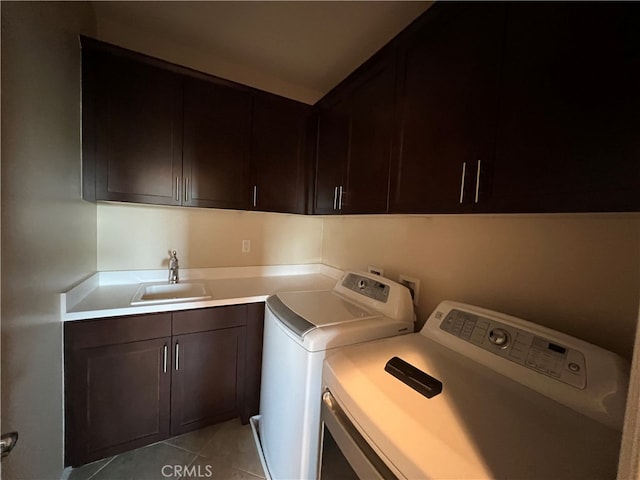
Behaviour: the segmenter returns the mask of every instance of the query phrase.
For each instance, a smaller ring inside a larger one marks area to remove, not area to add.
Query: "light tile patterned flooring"
[[[146,480],[189,479],[203,478],[213,480],[258,480],[265,477],[257,452],[250,425],[241,425],[239,418],[230,421],[212,426],[105,459],[94,462],[72,470],[68,480]]]

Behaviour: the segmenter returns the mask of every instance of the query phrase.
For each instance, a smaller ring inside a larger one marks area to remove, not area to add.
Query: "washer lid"
[[[331,290],[324,291],[284,292],[275,295],[290,310],[311,324],[315,327],[322,327],[369,318],[382,316],[380,313],[357,304],[348,300]]]
[[[325,360],[323,380],[351,421],[388,466],[401,478],[450,479],[472,478],[477,479],[497,478],[540,479],[615,478],[620,437],[620,433],[574,411],[419,334],[411,334],[343,348]],[[399,357],[442,383],[442,390],[429,399],[385,370],[386,363],[395,357]]]

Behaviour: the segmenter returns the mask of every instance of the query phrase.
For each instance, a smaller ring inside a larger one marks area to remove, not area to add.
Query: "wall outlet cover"
[[[368,268],[368,272],[373,274],[375,275],[384,276],[384,269],[382,268],[371,265],[369,265]]]

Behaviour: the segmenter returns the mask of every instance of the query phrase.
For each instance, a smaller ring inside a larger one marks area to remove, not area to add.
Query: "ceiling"
[[[424,1],[259,1],[215,1],[211,2],[151,1],[99,1],[94,3],[99,30],[102,23],[118,24],[151,37],[159,37],[236,65],[266,74],[281,81],[323,94],[331,89],[423,12],[432,3]]]

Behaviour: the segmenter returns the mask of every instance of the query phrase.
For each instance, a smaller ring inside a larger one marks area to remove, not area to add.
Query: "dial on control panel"
[[[509,333],[505,330],[501,328],[493,328],[489,333],[488,338],[490,342],[500,348],[504,349],[508,346],[510,342],[510,338]]]

